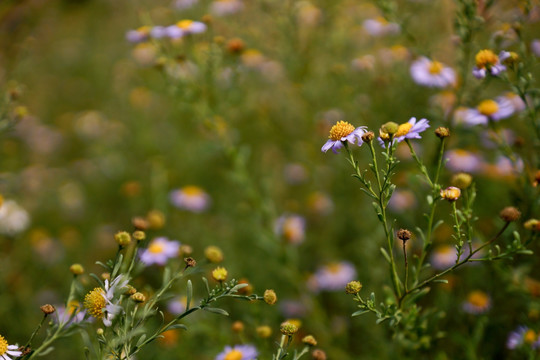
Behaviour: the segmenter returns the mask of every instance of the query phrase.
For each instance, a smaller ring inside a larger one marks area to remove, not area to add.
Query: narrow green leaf
[[[202,277],[202,279],[205,285],[205,287],[209,296],[210,293],[210,288],[208,282],[208,280],[204,277]]]
[[[391,263],[391,259],[389,255],[385,249],[381,247],[380,250],[380,251],[386,260],[389,264]]]
[[[350,316],[354,317],[359,316],[361,315],[369,312],[369,310],[360,310],[355,312]]]
[[[228,312],[224,310],[219,308],[205,307],[204,310],[213,313],[220,314],[225,316],[229,316]]]
[[[168,330],[177,329],[189,330],[188,329],[184,324],[175,324],[168,327]]]

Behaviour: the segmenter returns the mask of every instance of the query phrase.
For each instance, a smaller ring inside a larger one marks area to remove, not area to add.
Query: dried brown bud
[[[327,358],[326,353],[323,351],[319,349],[317,349],[312,352],[312,359],[315,360],[326,360]]]
[[[445,138],[450,136],[450,132],[448,128],[442,127],[438,127],[435,131],[435,135],[440,138]]]
[[[400,229],[397,233],[397,237],[404,242],[405,242],[411,238],[412,234],[409,230],[405,229]]]
[[[185,259],[184,257],[184,261],[186,265],[186,267],[195,267],[196,265],[196,260],[194,258],[190,257],[186,257]]]
[[[243,322],[239,321],[235,321],[232,325],[231,327],[232,331],[236,333],[240,333],[244,331],[244,326]]]
[[[245,48],[245,44],[243,40],[238,38],[234,38],[230,40],[229,40],[227,44],[227,51],[233,54],[238,54],[242,52]]]
[[[499,214],[500,217],[503,221],[508,222],[512,222],[518,220],[521,215],[521,213],[517,208],[509,206],[511,207],[505,207]]]
[[[374,139],[375,135],[372,131],[367,131],[369,132],[365,132],[361,137],[364,142],[369,143]]]
[[[46,316],[55,312],[55,310],[56,310],[54,306],[49,304],[46,304],[40,307],[41,310]]]
[[[141,217],[135,217],[133,218],[132,219],[132,225],[138,230],[146,231],[149,227],[149,223],[145,218]]]

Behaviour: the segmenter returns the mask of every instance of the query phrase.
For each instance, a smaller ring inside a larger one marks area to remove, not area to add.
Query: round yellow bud
[[[226,269],[222,267],[218,267],[212,271],[212,276],[214,280],[221,282],[225,281],[228,275],[228,273]]]
[[[131,236],[128,232],[124,231],[122,231],[117,233],[116,233],[114,237],[116,242],[121,246],[126,246],[130,244],[131,242]]]
[[[265,302],[270,305],[274,305],[277,301],[277,296],[274,290],[272,289],[266,289],[263,296]]]
[[[204,253],[206,259],[212,263],[218,263],[222,262],[224,257],[222,251],[219,247],[215,246],[209,246],[205,248]]]
[[[84,273],[84,267],[80,264],[76,263],[76,264],[71,265],[69,269],[72,274],[76,275],[80,275]]]

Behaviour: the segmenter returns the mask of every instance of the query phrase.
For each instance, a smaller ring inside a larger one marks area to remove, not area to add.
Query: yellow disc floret
[[[490,50],[485,49],[480,51],[476,54],[475,60],[476,62],[476,66],[481,69],[492,66],[498,63],[499,59],[497,55]]]
[[[153,243],[149,245],[148,250],[149,252],[154,254],[158,254],[162,253],[164,249],[164,245],[160,242],[153,242]]]
[[[102,309],[106,307],[105,293],[102,288],[98,287],[86,294],[84,301],[84,306],[88,311],[90,315],[98,319],[103,318],[104,315]]]
[[[187,186],[186,186],[181,189],[184,194],[190,196],[199,196],[205,193],[204,192],[200,187],[193,185],[189,185]]]
[[[228,273],[226,269],[222,267],[218,267],[212,271],[212,277],[217,281],[222,282],[226,280]]]
[[[437,61],[432,61],[430,64],[428,69],[429,73],[435,75],[440,74],[444,67],[443,64]]]
[[[481,291],[474,291],[469,294],[467,301],[472,305],[479,308],[485,308],[489,306],[490,299],[489,299],[488,295]]]
[[[4,355],[7,351],[8,347],[8,344],[4,337],[0,335],[0,356]]]
[[[343,121],[339,121],[331,128],[329,138],[333,141],[341,140],[342,138],[347,136],[351,134],[355,129],[355,127],[351,124],[347,122]]]
[[[524,336],[524,341],[529,344],[531,344],[537,340],[537,335],[534,330],[528,329]]]
[[[477,110],[483,115],[488,116],[490,116],[496,113],[499,109],[498,103],[493,100],[484,100],[477,106]]]
[[[407,122],[408,123],[406,123],[399,125],[398,129],[394,136],[395,137],[399,137],[404,136],[408,134],[413,125]]]
[[[237,350],[232,350],[225,355],[224,360],[241,360],[243,356],[242,352]]]
[[[176,23],[177,27],[178,27],[185,30],[189,29],[191,25],[194,22],[191,20],[182,20]]]

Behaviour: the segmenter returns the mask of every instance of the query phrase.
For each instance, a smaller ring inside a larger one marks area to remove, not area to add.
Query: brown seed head
[[[373,140],[375,136],[374,132],[370,131],[363,133],[362,137],[361,137],[364,142],[369,143]]]
[[[521,215],[521,213],[517,208],[509,206],[511,207],[506,207],[502,210],[501,211],[499,215],[502,220],[506,222],[512,222],[518,220]]]
[[[435,131],[435,135],[440,138],[442,139],[450,136],[450,132],[448,128],[442,127],[438,127]]]
[[[46,304],[40,307],[40,308],[42,312],[46,315],[48,315],[54,313],[56,309],[55,308],[54,306],[49,304]]]
[[[409,230],[405,229],[400,229],[397,233],[397,237],[404,242],[405,242],[411,238],[412,234]]]
[[[194,258],[190,257],[186,257],[185,259],[184,257],[184,261],[186,265],[186,267],[195,267],[196,265],[196,260]]]
[[[315,360],[326,360],[327,358],[326,353],[323,351],[319,349],[317,349],[312,352],[312,359]]]

